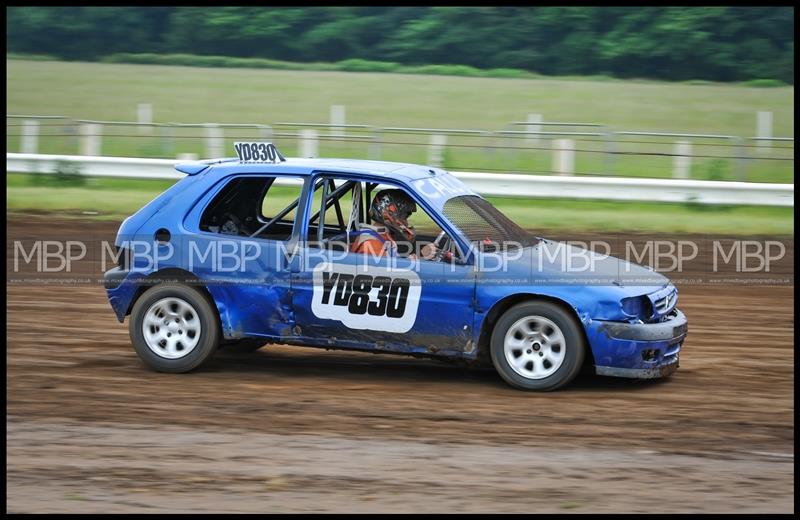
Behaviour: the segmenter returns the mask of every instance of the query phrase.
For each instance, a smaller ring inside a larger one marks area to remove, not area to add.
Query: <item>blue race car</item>
[[[236,143],[237,158],[177,164],[186,176],[122,223],[116,241],[119,265],[105,273],[105,285],[111,305],[121,323],[128,314],[131,341],[140,358],[153,369],[164,372],[188,372],[208,361],[219,348],[248,352],[270,343],[435,356],[494,366],[502,378],[517,389],[552,390],[569,383],[584,367],[602,375],[638,378],[660,378],[676,371],[688,321],[676,307],[677,291],[667,278],[649,269],[608,256],[538,237],[513,222],[454,176],[438,168],[400,163],[336,159],[285,159],[271,143]]]

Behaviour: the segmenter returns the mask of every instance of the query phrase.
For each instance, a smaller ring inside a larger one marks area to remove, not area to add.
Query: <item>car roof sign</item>
[[[240,162],[253,163],[275,163],[282,162],[286,160],[272,142],[235,142],[234,147]]]

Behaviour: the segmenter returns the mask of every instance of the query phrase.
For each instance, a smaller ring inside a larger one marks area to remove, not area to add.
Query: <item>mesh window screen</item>
[[[517,242],[525,246],[536,244],[538,240],[533,234],[523,229],[482,198],[473,195],[452,198],[445,203],[443,211],[446,217],[458,227],[471,242],[502,244],[506,242]]]

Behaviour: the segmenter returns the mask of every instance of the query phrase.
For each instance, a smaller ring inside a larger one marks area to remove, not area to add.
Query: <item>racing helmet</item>
[[[375,195],[369,210],[370,219],[384,225],[392,238],[396,241],[413,241],[416,235],[413,227],[408,225],[408,217],[417,209],[414,201],[402,189],[390,189],[381,191]]]

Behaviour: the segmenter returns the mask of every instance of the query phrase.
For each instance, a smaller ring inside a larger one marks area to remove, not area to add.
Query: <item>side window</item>
[[[308,240],[313,243],[321,240],[326,243],[332,239],[336,242],[343,240],[346,244],[346,235],[348,230],[355,231],[363,220],[363,182],[349,180],[332,177],[318,177],[315,182],[312,202],[308,214]],[[326,202],[323,209],[323,196]]]
[[[245,237],[253,237],[277,240],[287,240],[291,236],[303,182],[301,177],[246,176],[234,178],[217,194],[204,211],[200,223],[200,229],[209,232]]]
[[[398,199],[398,206],[402,206],[400,199],[413,202],[414,197],[405,189],[394,185],[341,179],[332,176],[315,180],[314,195],[309,214],[308,240],[329,249],[348,250],[354,253],[378,255],[387,254],[433,261],[460,262],[461,257],[454,242],[419,204],[414,202],[415,209],[411,214],[396,215],[394,230],[381,221],[371,219],[370,210],[373,200],[387,192]],[[397,225],[412,229],[413,239],[409,240],[402,230],[398,234]],[[323,210],[323,198],[326,202]]]
[[[263,197],[261,205],[261,219],[265,222],[281,214],[279,221],[285,223],[294,223],[297,212],[297,202],[302,192],[303,182],[302,178],[288,177],[278,177]],[[283,211],[290,206],[288,213]]]
[[[443,231],[440,227],[425,210],[421,206],[417,204],[417,210],[409,215],[407,221],[409,226],[413,228],[416,234],[416,240],[422,240],[427,242],[432,242]],[[376,195],[380,194],[383,190],[394,190],[401,189],[410,199],[414,200],[407,190],[392,185],[384,184],[380,184],[372,187],[370,194],[370,204]]]

